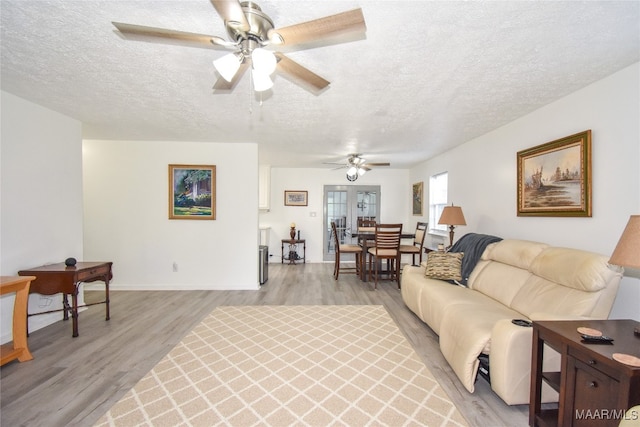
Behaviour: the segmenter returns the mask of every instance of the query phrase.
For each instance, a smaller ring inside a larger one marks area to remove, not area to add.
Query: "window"
[[[444,224],[438,224],[439,219],[445,206],[447,205],[448,195],[448,172],[444,172],[430,177],[429,194],[429,223],[431,231],[444,232],[446,233],[448,227]]]

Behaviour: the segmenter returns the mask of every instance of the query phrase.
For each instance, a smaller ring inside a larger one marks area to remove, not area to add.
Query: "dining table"
[[[375,227],[368,228],[366,229],[361,229],[356,232],[351,233],[351,238],[357,238],[358,244],[362,247],[361,260],[360,277],[362,281],[367,282],[369,277],[366,273],[366,262],[368,249],[375,246]],[[401,239],[414,239],[416,234],[412,232],[401,232]]]

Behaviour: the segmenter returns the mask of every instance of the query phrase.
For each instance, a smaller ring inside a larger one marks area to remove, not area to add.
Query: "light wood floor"
[[[79,315],[79,337],[71,338],[71,322],[59,322],[30,334],[29,345],[35,359],[26,363],[11,362],[1,368],[0,422],[1,426],[91,426],[191,330],[198,323],[218,305],[300,305],[369,304],[384,305],[419,355],[472,426],[527,426],[528,405],[506,406],[491,390],[483,379],[478,380],[475,394],[469,394],[462,386],[441,355],[435,334],[405,307],[395,283],[382,282],[374,292],[372,284],[362,283],[353,274],[341,275],[337,282],[332,277],[333,263],[298,265],[269,264],[269,281],[257,291],[113,291],[111,301],[111,321],[104,321],[104,305],[94,305]],[[86,301],[97,301],[104,295],[101,291],[86,292]]]

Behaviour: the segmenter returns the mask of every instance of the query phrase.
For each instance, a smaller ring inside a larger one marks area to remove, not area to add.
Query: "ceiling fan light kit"
[[[263,73],[258,70],[254,69],[251,70],[252,75],[253,87],[256,92],[262,92],[267,90],[273,87],[273,82],[268,74]]]
[[[230,41],[217,36],[191,33],[166,29],[113,22],[119,33],[125,38],[191,46],[200,48],[231,49],[236,51],[213,61],[213,65],[222,78],[214,85],[214,89],[233,89],[244,73],[246,68],[243,64],[251,63],[253,88],[257,92],[267,90],[273,86],[270,76],[276,70],[297,84],[316,94],[328,87],[329,82],[286,56],[281,52],[273,52],[265,48],[276,48],[281,45],[289,48],[320,41],[340,43],[337,39],[331,40],[334,36],[366,32],[366,27],[361,8],[286,27],[275,29],[272,21],[256,3],[250,1],[240,2],[233,0],[210,0],[217,12],[223,19]]]
[[[351,182],[356,181],[358,177],[363,176],[366,172],[371,170],[371,167],[380,166],[390,166],[390,163],[386,162],[370,163],[366,163],[365,159],[361,157],[361,154],[349,154],[347,160],[347,164],[330,162],[325,162],[325,164],[336,164],[341,165],[337,169],[347,168],[346,176],[347,180]]]
[[[242,53],[234,52],[236,53],[230,53],[219,58],[213,61],[213,65],[220,74],[227,82],[231,82],[236,74],[240,66],[244,59]]]

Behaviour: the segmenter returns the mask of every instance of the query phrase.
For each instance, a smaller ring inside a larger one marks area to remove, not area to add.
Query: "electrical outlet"
[[[47,296],[43,296],[41,295],[39,300],[38,303],[38,304],[40,308],[44,308],[49,307],[52,303],[52,298]]]
[[[177,262],[173,262],[172,269],[173,267],[173,272],[178,272],[178,266]]]

